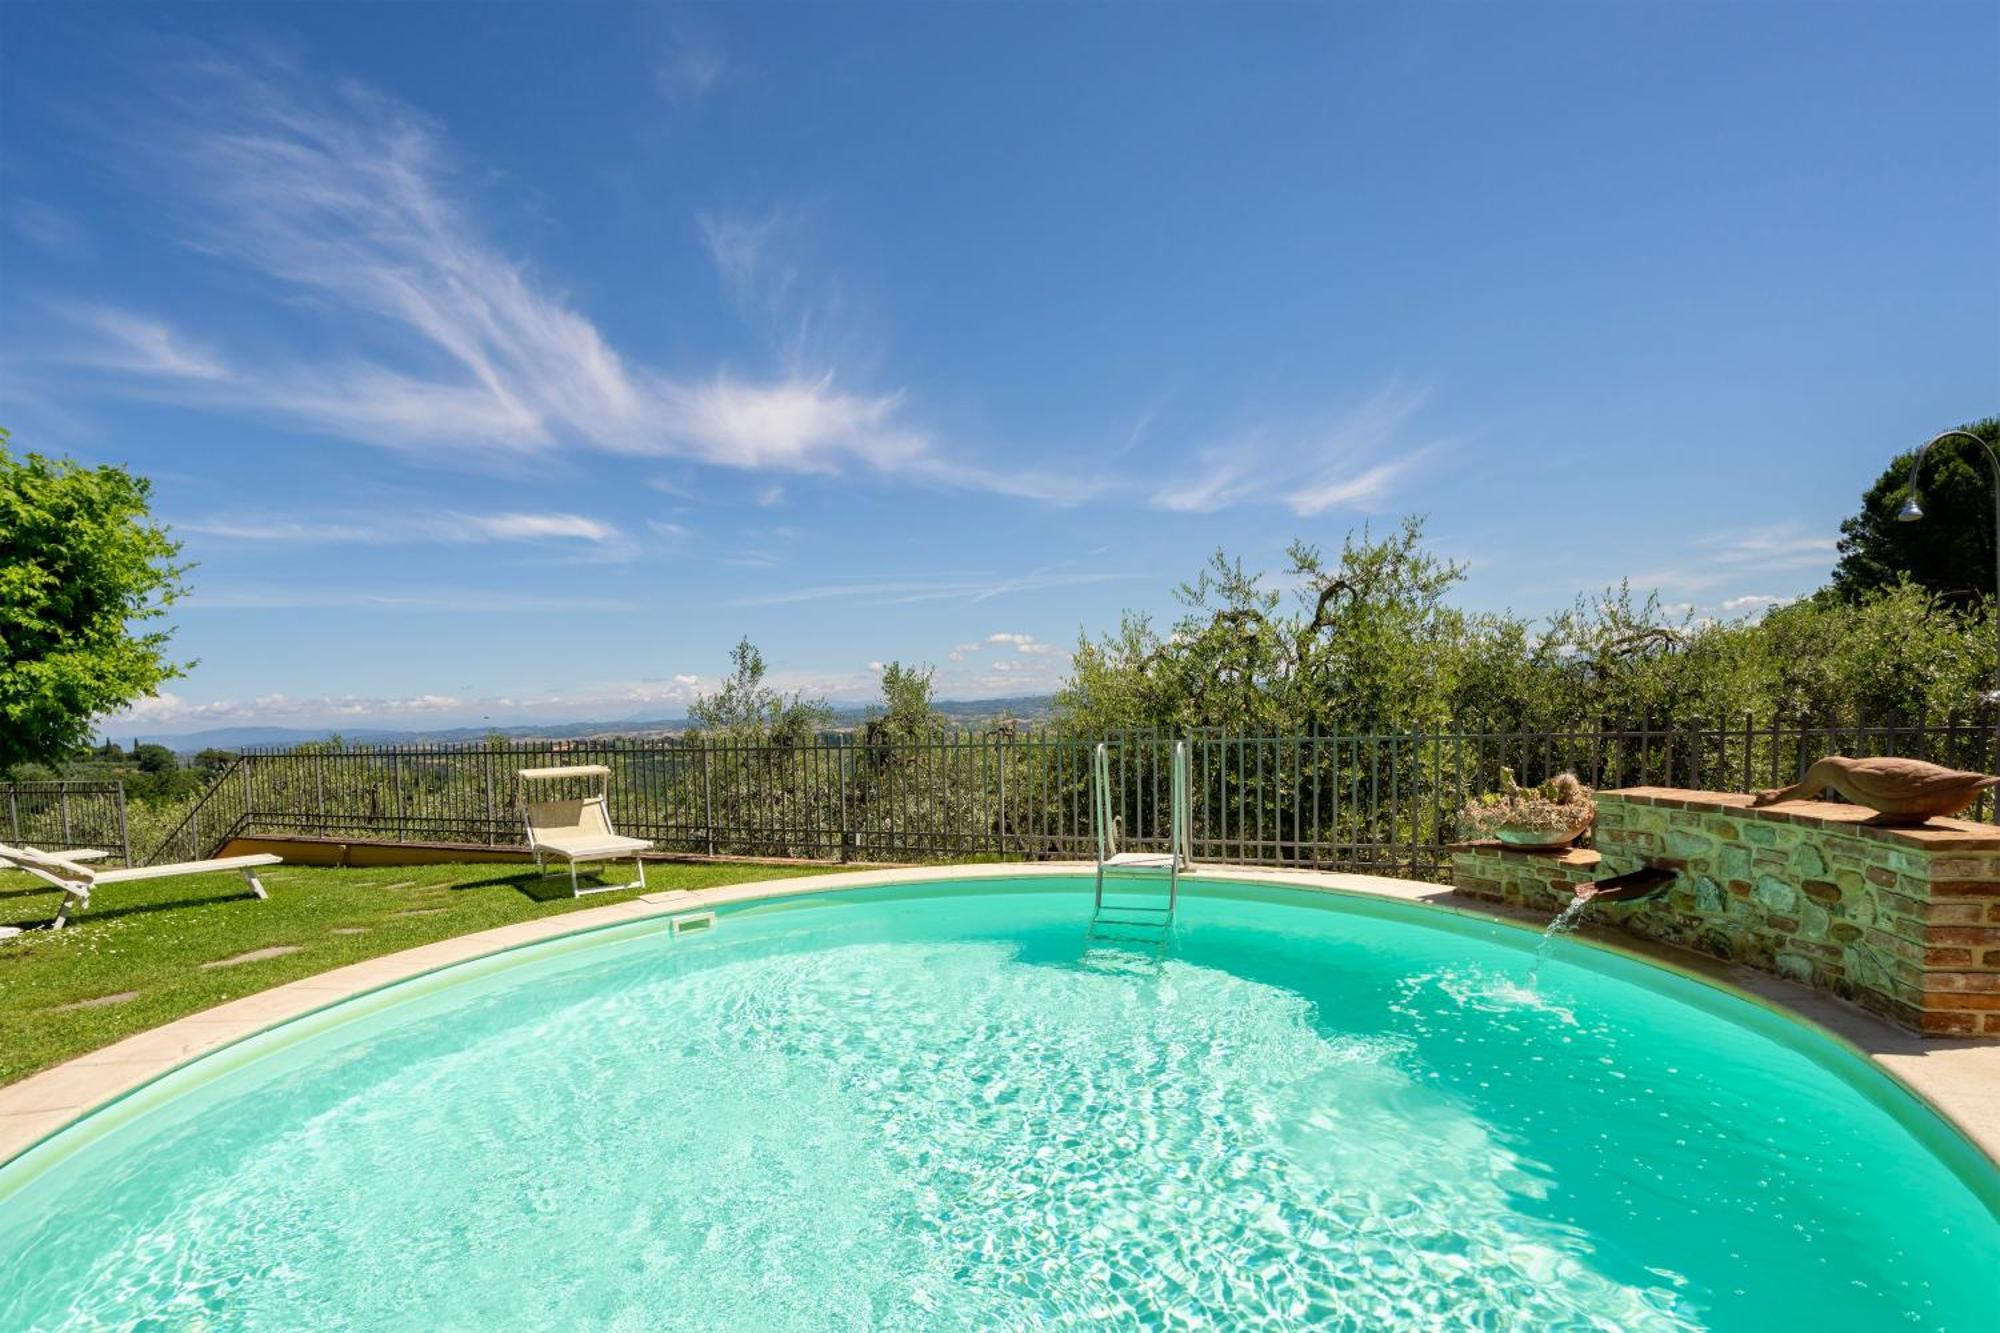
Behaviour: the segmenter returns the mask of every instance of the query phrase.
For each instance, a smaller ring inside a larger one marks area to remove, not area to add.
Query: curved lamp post
[[[1918,476],[1923,462],[1932,446],[1955,437],[1973,441],[1984,449],[1993,469],[1995,488],[1996,599],[1995,608],[1996,626],[2000,626],[2000,457],[1989,443],[1979,436],[1963,430],[1951,430],[1936,435],[1919,449],[1913,462],[1908,483],[1908,497],[1896,516],[1899,522],[1918,522],[1925,516],[1919,501]],[[1993,703],[2000,702],[2000,687],[1984,695],[1981,702]],[[2000,659],[1996,659],[1996,667],[2000,669]],[[2000,684],[2000,675],[1996,675],[1996,682]]]

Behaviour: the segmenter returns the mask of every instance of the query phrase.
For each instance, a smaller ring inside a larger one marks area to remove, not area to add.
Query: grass
[[[631,898],[638,890],[570,897],[567,874],[543,877],[506,863],[465,863],[396,868],[352,869],[276,866],[262,876],[270,898],[261,902],[249,897],[240,876],[230,873],[106,886],[62,931],[32,930],[0,943],[0,1085],[133,1034],[225,1001],[344,965],[462,934]],[[823,872],[823,868],[739,863],[672,863],[647,866],[648,891],[696,888]],[[60,895],[22,874],[0,874],[0,924],[38,926],[52,919]],[[202,966],[267,949],[297,950],[216,968]]]

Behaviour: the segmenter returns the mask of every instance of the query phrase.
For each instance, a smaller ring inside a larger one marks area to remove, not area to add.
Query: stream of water
[[[1535,986],[1540,970],[1552,950],[1556,939],[1575,930],[1590,899],[1579,894],[1550,923],[1539,942],[1526,982],[1531,989]]]

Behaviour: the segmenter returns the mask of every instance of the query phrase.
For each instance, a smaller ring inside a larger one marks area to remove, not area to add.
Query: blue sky
[[[1838,522],[1894,451],[2000,406],[2000,118],[1991,114],[2000,4],[1655,4],[1186,7],[8,6],[0,10],[1,416],[19,447],[129,464],[157,480],[158,507],[200,563],[175,644],[201,665],[119,723],[165,732],[229,723],[408,726],[677,714],[748,633],[788,686],[864,698],[883,659],[935,663],[946,698],[1041,692],[1057,684],[1079,630],[1109,629],[1121,608],[1170,613],[1170,589],[1219,545],[1272,569],[1294,535],[1335,547],[1348,528],[1425,512],[1438,549],[1471,564],[1464,604],[1543,615],[1624,576],[1702,614],[1742,614],[1823,580]]]

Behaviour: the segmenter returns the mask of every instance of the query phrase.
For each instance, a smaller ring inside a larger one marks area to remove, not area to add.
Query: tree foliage
[[[1961,605],[1906,579],[1849,599],[1831,590],[1746,620],[1718,621],[1667,615],[1655,598],[1620,585],[1543,621],[1458,610],[1447,599],[1464,570],[1424,549],[1422,521],[1410,519],[1389,535],[1349,534],[1335,560],[1297,543],[1276,583],[1293,589],[1290,609],[1281,590],[1220,552],[1178,595],[1186,611],[1164,636],[1144,617],[1127,616],[1110,636],[1078,644],[1071,680],[1057,699],[1058,720],[1071,731],[1102,735],[1125,729],[1279,735],[1432,731],[1559,732],[1753,716],[1789,724],[1936,719],[1968,714],[1991,677],[1995,626],[1990,602]]]
[[[941,738],[947,731],[945,718],[932,707],[934,668],[903,665],[900,661],[891,661],[882,669],[880,710],[865,724],[863,740],[867,744],[932,742]]]
[[[29,762],[56,763],[89,743],[92,719],[141,699],[187,668],[166,656],[171,630],[136,631],[134,627],[161,615],[184,590],[180,546],[149,516],[150,483],[117,466],[88,467],[31,453],[16,457],[0,431],[0,773]]]
[[[1996,537],[1993,470],[1985,448],[1957,436],[1932,447],[1917,482],[1923,520],[1903,523],[1896,518],[1910,496],[1910,474],[1917,450],[1900,453],[1863,496],[1861,512],[1842,522],[1838,561],[1831,586],[1849,601],[1886,590],[1907,579],[1955,607],[1968,607],[1994,595]],[[2000,416],[1961,427],[2000,451]]]
[[[832,711],[823,700],[805,698],[802,693],[785,694],[766,683],[767,668],[761,652],[745,636],[731,652],[731,672],[716,692],[700,695],[690,707],[689,716],[703,736],[745,743],[795,745],[806,743],[832,722]]]

